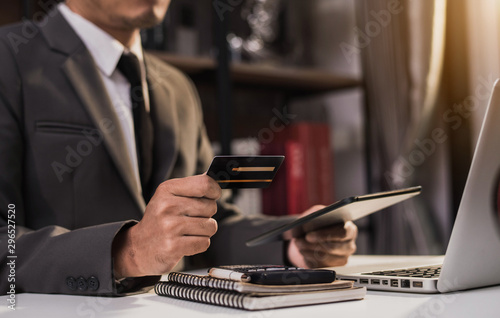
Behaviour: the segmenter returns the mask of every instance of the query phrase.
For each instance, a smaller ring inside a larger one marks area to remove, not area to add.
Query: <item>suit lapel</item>
[[[165,69],[161,63],[154,60],[146,54],[145,59],[151,108],[151,112],[154,128],[154,172],[152,178],[152,192],[162,182],[170,176],[175,163],[174,161],[177,156],[179,142],[177,138],[178,134],[177,111],[174,106],[170,89],[165,83],[162,77],[168,75],[168,70]]]
[[[51,17],[44,26],[38,26],[51,48],[68,56],[63,64],[62,69],[93,121],[95,126],[102,134],[105,145],[119,172],[141,211],[145,210],[145,203],[141,193],[140,185],[134,176],[132,163],[127,153],[126,140],[121,128],[119,119],[115,111],[92,57],[79,38],[57,9],[50,13]]]
[[[85,49],[75,53],[67,59],[63,66],[64,71],[91,117],[95,125],[103,135],[104,142],[109,153],[124,181],[142,211],[145,209],[145,202],[141,195],[140,185],[135,177],[132,163],[127,152],[127,144],[120,125],[120,121],[112,105],[104,85],[90,54]]]

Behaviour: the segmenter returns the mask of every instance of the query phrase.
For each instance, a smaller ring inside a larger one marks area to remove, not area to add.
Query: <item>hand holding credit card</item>
[[[222,189],[249,188],[266,188],[270,185],[283,161],[285,156],[215,156],[206,174],[216,180]]]

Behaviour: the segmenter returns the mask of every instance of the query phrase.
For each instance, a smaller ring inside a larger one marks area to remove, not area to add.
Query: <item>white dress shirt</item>
[[[129,49],[125,47],[117,40],[91,22],[74,12],[65,4],[61,3],[57,7],[64,17],[81,39],[92,56],[95,62],[105,86],[110,100],[119,119],[119,126],[127,141],[127,151],[133,165],[135,177],[140,190],[141,186],[137,158],[131,100],[130,93],[130,84],[126,78],[116,68],[118,62],[123,52],[132,53],[140,60],[143,92],[146,109],[149,112],[149,97],[147,89],[146,74],[140,36],[136,37],[132,45]]]

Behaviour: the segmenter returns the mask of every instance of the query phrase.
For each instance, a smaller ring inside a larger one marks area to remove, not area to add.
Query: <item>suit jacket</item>
[[[117,283],[113,277],[112,242],[117,232],[141,219],[146,206],[132,172],[132,165],[126,153],[125,140],[119,128],[119,121],[90,53],[59,12],[56,10],[48,13],[48,19],[37,24],[26,22],[0,29],[0,241],[2,259],[6,259],[7,254],[15,255],[15,281],[5,280],[11,272],[5,261],[0,266],[0,291],[4,294],[14,282],[17,292],[59,293],[113,295],[138,291],[155,283],[159,277],[130,278]],[[152,103],[152,114],[155,130],[153,182],[155,186],[168,179],[203,173],[208,167],[212,154],[203,121],[200,101],[193,85],[180,71],[146,54],[145,59]],[[186,263],[188,267],[218,264],[253,263],[283,263],[283,243],[271,244],[259,249],[247,249],[244,244],[245,240],[268,227],[284,223],[283,219],[247,218],[225,202],[220,202],[216,217],[220,228],[207,252],[188,259]],[[15,219],[15,246],[7,247],[8,234],[13,232],[13,224],[8,225],[9,219]]]

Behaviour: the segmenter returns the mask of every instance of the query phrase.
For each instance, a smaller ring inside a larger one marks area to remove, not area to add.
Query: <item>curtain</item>
[[[440,214],[450,213],[442,203],[447,193],[446,144],[441,142],[447,137],[445,131],[440,129],[436,120],[439,109],[439,93],[443,63],[445,32],[446,0],[360,0],[357,4],[357,27],[355,31],[362,63],[366,99],[367,131],[371,172],[369,178],[372,191],[396,189],[422,184],[423,192],[420,196],[391,207],[386,211],[374,214],[371,218],[373,233],[372,242],[373,252],[377,254],[426,254],[444,252],[443,234],[439,225]]]

